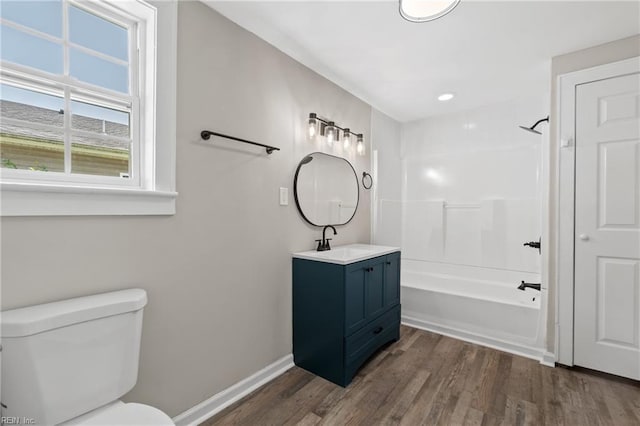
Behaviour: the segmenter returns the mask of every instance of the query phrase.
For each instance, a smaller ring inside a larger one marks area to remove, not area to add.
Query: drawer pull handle
[[[387,265],[391,265],[391,262],[389,261],[386,262]]]
[[[374,334],[378,334],[382,332],[383,331],[383,327],[381,326],[377,327],[373,332]]]
[[[367,273],[368,272],[371,272],[375,269],[372,267],[368,267],[370,268],[366,268]]]

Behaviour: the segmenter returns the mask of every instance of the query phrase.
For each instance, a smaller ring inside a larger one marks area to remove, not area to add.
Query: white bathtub
[[[541,301],[547,292],[528,289],[524,291],[516,289],[521,280],[529,282],[540,282],[538,274],[412,261],[403,259],[401,278],[402,321],[407,325],[447,335],[513,353],[541,360],[543,342],[540,335],[541,323]]]

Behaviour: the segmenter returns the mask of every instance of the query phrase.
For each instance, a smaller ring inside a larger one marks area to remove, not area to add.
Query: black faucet
[[[540,291],[541,289],[541,284],[539,283],[526,283],[523,281],[521,281],[521,283],[518,287],[519,290],[525,290],[525,288],[532,288],[532,289]]]
[[[326,238],[325,235],[327,228],[331,228],[333,231],[334,235],[337,235],[337,232],[334,226],[330,225],[328,225],[324,227],[322,240],[316,240],[318,243],[317,251],[324,251],[331,250],[330,243],[329,245],[330,238]]]

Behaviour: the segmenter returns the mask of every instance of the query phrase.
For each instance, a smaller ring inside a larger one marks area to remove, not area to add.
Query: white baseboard
[[[174,423],[178,426],[186,426],[197,425],[201,423],[235,402],[239,400],[261,386],[276,378],[294,366],[293,359],[293,355],[289,354],[248,377],[218,393],[173,418]]]
[[[402,324],[412,327],[432,332],[450,337],[472,343],[510,353],[539,361],[542,363],[544,351],[542,349],[498,339],[434,323],[420,319],[409,317],[403,315],[401,319]]]
[[[556,356],[553,352],[545,351],[540,362],[543,365],[550,367],[555,367],[556,365]]]

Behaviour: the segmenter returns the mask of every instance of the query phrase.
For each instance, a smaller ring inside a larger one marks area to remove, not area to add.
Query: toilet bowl
[[[158,409],[144,404],[121,402],[120,398],[132,389],[137,380],[143,309],[147,302],[146,291],[139,289],[130,289],[22,308],[2,312],[2,356],[1,377],[3,418],[23,419],[35,425],[175,425],[170,417]]]

